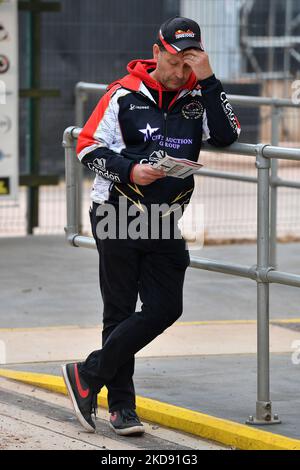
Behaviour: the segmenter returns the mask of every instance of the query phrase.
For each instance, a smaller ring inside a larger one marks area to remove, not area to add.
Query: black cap
[[[205,51],[201,42],[201,33],[199,25],[194,21],[187,18],[177,16],[169,19],[161,25],[158,36],[158,44],[163,45],[168,52],[175,54],[189,48],[196,48]]]

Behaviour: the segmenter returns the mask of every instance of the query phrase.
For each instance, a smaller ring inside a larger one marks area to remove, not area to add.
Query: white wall
[[[239,28],[239,7],[242,0],[181,0],[180,14],[185,17],[188,17],[198,22],[200,26],[204,48],[209,55],[211,64],[215,74],[218,78],[230,81],[239,78],[240,72]]]

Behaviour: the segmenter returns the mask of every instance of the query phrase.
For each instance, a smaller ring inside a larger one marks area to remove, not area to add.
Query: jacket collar
[[[156,61],[152,59],[153,60],[141,60],[137,59],[130,62],[127,67],[129,74],[118,80],[109,85],[108,89],[110,89],[117,84],[134,91],[139,91],[142,83],[151,88],[160,92],[167,91],[171,91],[164,87],[161,83],[153,79],[149,74],[149,72],[156,68]],[[187,82],[181,87],[175,90],[179,92],[183,90],[193,90],[197,83],[196,75],[192,72]]]

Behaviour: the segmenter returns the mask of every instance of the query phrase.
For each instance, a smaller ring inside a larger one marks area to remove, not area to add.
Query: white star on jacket
[[[148,122],[147,125],[145,129],[141,129],[138,131],[144,134],[144,140],[145,142],[150,139],[153,134],[158,130],[160,129],[158,128],[151,128],[150,124]]]

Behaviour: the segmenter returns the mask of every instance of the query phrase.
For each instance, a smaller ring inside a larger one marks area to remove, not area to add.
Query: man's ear
[[[160,50],[158,45],[156,44],[154,44],[153,47],[153,57],[156,61],[158,58],[158,57]]]

